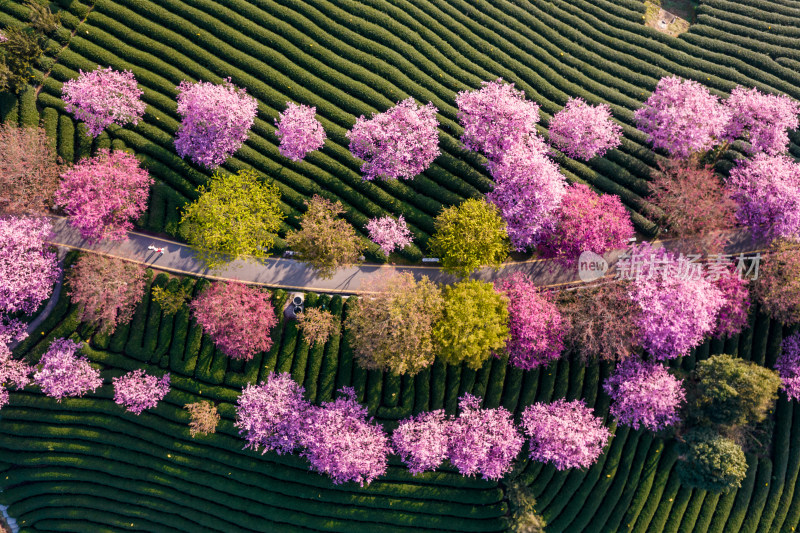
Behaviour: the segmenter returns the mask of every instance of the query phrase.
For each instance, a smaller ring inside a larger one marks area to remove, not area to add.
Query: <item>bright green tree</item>
[[[470,368],[478,370],[493,352],[498,352],[504,349],[509,334],[507,300],[505,296],[495,291],[491,283],[469,280],[465,280],[446,287],[443,292],[444,304],[443,317],[434,327],[434,339],[438,349],[438,354],[447,364],[460,364],[463,360]]]
[[[280,191],[275,183],[261,181],[257,173],[251,170],[240,170],[236,175],[219,170],[212,175],[207,189],[202,185],[198,187],[200,198],[185,207],[181,223],[181,233],[208,266],[215,267],[242,256],[262,256],[273,246],[275,237],[285,215],[280,208]]]
[[[510,250],[510,245],[506,224],[495,206],[479,199],[469,199],[457,206],[452,206],[443,210],[435,221],[436,232],[429,241],[429,247],[432,254],[440,258],[443,270],[464,277],[481,266],[490,266],[496,269],[506,258]]]
[[[191,292],[189,288],[179,282],[177,279],[173,278],[166,287],[154,286],[151,291],[152,300],[160,305],[164,314],[169,315],[173,315],[177,313],[191,297]]]
[[[730,489],[739,487],[747,472],[747,460],[741,447],[733,441],[707,429],[695,429],[686,434],[677,467],[677,472],[683,484],[714,492],[722,491],[727,493]]]

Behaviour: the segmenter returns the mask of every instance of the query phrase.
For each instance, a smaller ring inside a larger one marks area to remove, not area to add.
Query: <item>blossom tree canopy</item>
[[[775,369],[777,370],[782,381],[782,387],[790,400],[800,400],[800,333],[795,333],[784,338],[781,345],[781,353],[775,364]]]
[[[29,376],[33,369],[22,360],[13,359],[9,346],[11,342],[24,340],[28,336],[25,324],[18,320],[8,320],[0,314],[0,409],[9,402],[9,394],[7,388],[12,385],[19,389],[24,387],[31,381]]]
[[[550,230],[544,232],[540,249],[545,257],[553,257],[566,266],[575,266],[582,251],[590,251],[600,255],[614,249],[624,248],[635,233],[629,214],[623,205],[619,196],[608,194],[597,194],[587,185],[576,183],[567,187],[567,192],[554,212],[555,223]]]
[[[86,357],[75,355],[81,344],[66,338],[60,338],[53,341],[47,351],[40,360],[36,371],[33,376],[34,383],[39,386],[44,394],[60,401],[65,397],[79,397],[90,391],[93,392],[104,383],[100,375],[100,370],[92,367]]]
[[[270,372],[266,380],[257,385],[247,384],[237,401],[237,413],[235,425],[247,441],[246,447],[255,450],[263,447],[262,454],[274,450],[277,454],[291,453],[299,447],[302,429],[306,422],[310,405],[303,397],[304,388],[291,379],[290,374]]]
[[[732,115],[724,135],[730,142],[743,136],[748,142],[748,152],[753,153],[763,152],[769,155],[776,155],[787,151],[789,143],[788,130],[797,129],[799,124],[800,103],[785,95],[777,95],[761,93],[754,87],[749,89],[737,85],[725,103]]]
[[[316,308],[305,308],[297,319],[297,326],[303,333],[304,338],[311,344],[325,344],[330,337],[338,332],[341,325],[338,318],[329,311]]]
[[[56,254],[45,249],[45,241],[53,230],[50,222],[46,219],[8,217],[0,219],[0,313],[11,313],[22,312],[31,314],[49,297],[58,278],[60,271]]]
[[[253,125],[257,114],[257,100],[246,93],[245,89],[237,87],[231,83],[231,78],[226,78],[220,86],[209,82],[192,83],[184,81],[178,86],[177,111],[183,120],[175,139],[176,152],[182,157],[189,157],[196,163],[210,169],[218,167],[240,148],[248,136],[248,132]]]
[[[413,242],[413,236],[401,214],[397,219],[387,216],[370,219],[366,227],[370,240],[379,245],[382,252],[388,257],[391,252],[402,249]]]
[[[415,475],[422,472],[436,469],[448,456],[451,430],[453,423],[445,414],[443,409],[423,412],[413,417],[401,421],[392,434],[392,443],[395,451],[407,465],[411,473]]]
[[[563,109],[554,115],[549,124],[550,139],[553,144],[572,158],[588,160],[598,156],[602,156],[609,150],[621,145],[622,128],[611,120],[611,111],[609,106],[605,104],[590,106],[582,98],[570,98]]]
[[[535,102],[524,99],[524,91],[515,89],[513,84],[503,83],[502,78],[492,82],[482,82],[479,90],[458,92],[456,99],[458,110],[457,117],[464,128],[461,140],[467,149],[480,152],[491,160],[500,158],[515,144],[524,143],[527,137],[536,134],[536,125],[539,121],[539,107]]]
[[[714,336],[718,338],[727,337],[732,337],[740,332],[747,326],[750,303],[749,280],[739,274],[735,268],[733,262],[727,262],[710,278],[723,294],[724,302],[718,313],[717,322],[714,331]]]
[[[280,138],[279,152],[284,156],[294,161],[301,161],[310,152],[320,149],[323,145],[326,138],[326,134],[321,123],[315,118],[316,108],[305,105],[298,105],[287,101],[287,107],[274,122],[277,127],[275,134]]]
[[[471,476],[479,473],[486,480],[498,480],[511,470],[512,463],[525,442],[514,423],[511,413],[502,407],[491,409],[481,408],[481,399],[466,392],[459,400],[460,415],[452,422],[449,459],[462,475]]]
[[[737,165],[731,170],[728,185],[732,191],[732,196],[738,205],[737,218],[739,222],[750,227],[754,238],[770,240],[781,238],[795,240],[800,239],[800,165],[791,158],[784,155],[769,156],[764,154],[758,154],[751,159]]]
[[[133,229],[133,221],[137,219],[146,211],[150,187],[154,182],[147,170],[141,168],[135,156],[125,151],[101,149],[96,157],[84,159],[61,175],[61,181],[55,196],[55,203],[62,207],[70,218],[70,223],[80,230],[82,237],[91,241],[97,241],[106,238],[112,240],[127,240],[126,232]]]
[[[216,282],[190,303],[196,321],[222,352],[233,359],[251,360],[257,353],[269,350],[272,345],[270,332],[278,321],[268,293],[259,289],[249,287],[241,283]]]
[[[103,68],[99,66],[96,70],[88,72],[79,70],[79,78],[67,81],[62,87],[62,97],[66,105],[65,110],[70,113],[74,113],[76,119],[86,123],[88,135],[96,138],[107,126],[113,123],[123,126],[129,123],[137,124],[146,109],[146,104],[140,100],[142,93],[131,71],[114,71],[111,67]]]
[[[331,402],[326,402],[319,406],[312,406],[310,411],[301,429],[301,443],[305,449],[300,453],[310,461],[312,469],[331,477],[334,484],[340,484],[350,481],[358,482],[362,487],[386,472],[388,461],[388,454],[392,451],[382,426],[367,419],[367,409],[359,404],[355,397],[355,390],[350,387],[343,387],[339,392],[343,395]]]
[[[166,373],[161,379],[145,373],[144,369],[136,369],[120,377],[112,378],[114,386],[114,403],[125,406],[127,411],[139,415],[146,409],[155,407],[166,395],[169,391],[170,374]]]
[[[518,251],[522,251],[539,242],[544,231],[552,226],[554,212],[567,192],[565,176],[559,172],[558,165],[545,156],[544,144],[538,137],[530,136],[525,142],[512,145],[502,156],[489,164],[489,169],[495,181],[495,188],[486,195],[487,200],[498,208],[501,216],[507,225],[512,247]]]
[[[595,463],[609,439],[611,433],[603,424],[602,418],[594,416],[592,410],[581,400],[568,401],[561,399],[549,404],[535,403],[524,409],[522,416],[522,424],[525,434],[529,439],[530,456],[533,460],[551,464],[558,470],[573,468],[587,468]]]
[[[383,113],[373,115],[372,119],[366,119],[363,115],[358,118],[353,128],[345,134],[350,140],[349,148],[354,157],[365,160],[361,168],[364,180],[372,180],[379,177],[386,179],[410,179],[424,171],[440,154],[438,132],[437,108],[431,103],[419,107],[413,98],[408,98]]]
[[[641,108],[633,114],[638,128],[648,135],[654,147],[667,150],[672,156],[686,158],[695,152],[705,151],[715,146],[720,141],[730,118],[730,111],[705,87],[697,82],[673,76],[662,78],[658,83],[656,89]]]
[[[797,281],[800,277],[800,251],[791,243],[787,241],[777,241],[769,252],[764,256],[760,266],[759,275],[755,281],[754,292],[761,305],[761,309],[774,319],[786,325],[794,325],[800,323],[800,285]]]
[[[536,286],[525,274],[515,273],[510,276],[502,279],[495,283],[495,288],[505,294],[509,300],[508,306],[510,334],[506,343],[506,349],[509,354],[509,363],[524,370],[530,370],[549,363],[559,358],[564,347],[564,338],[567,326],[555,304],[551,302],[547,293],[540,292]]]
[[[9,122],[0,124],[0,212],[8,214],[27,215],[45,214],[49,211],[58,182],[59,168],[55,152],[43,128],[21,127]]]
[[[614,373],[603,383],[603,388],[612,399],[611,414],[616,417],[620,424],[631,426],[633,429],[646,428],[652,431],[658,431],[679,421],[679,408],[685,400],[685,392],[681,380],[675,377],[661,364],[653,362],[644,362],[637,358],[629,358],[616,367]]]
[[[189,424],[190,434],[193,438],[198,434],[206,435],[215,433],[217,425],[220,419],[217,408],[211,401],[201,401],[184,405],[190,414],[191,419]]]

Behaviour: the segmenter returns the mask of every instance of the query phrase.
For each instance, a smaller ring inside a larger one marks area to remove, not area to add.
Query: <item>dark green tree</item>
[[[741,447],[733,441],[720,435],[709,429],[694,429],[685,435],[685,441],[681,446],[681,452],[677,466],[677,472],[683,484],[714,492],[727,492],[731,489],[739,487],[747,472],[747,460]]]

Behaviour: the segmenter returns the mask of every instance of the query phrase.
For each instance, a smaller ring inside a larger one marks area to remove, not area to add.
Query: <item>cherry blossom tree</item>
[[[279,150],[282,155],[294,161],[302,161],[309,152],[320,149],[323,145],[326,138],[326,134],[321,123],[315,118],[316,108],[305,105],[298,105],[288,101],[286,111],[280,113],[279,118],[275,120],[276,130],[275,134],[280,140]]]
[[[481,408],[481,399],[466,392],[459,400],[460,415],[452,422],[449,460],[465,477],[480,474],[486,480],[498,480],[511,470],[512,463],[521,449],[525,441],[513,421],[511,413],[502,407],[490,409]]]
[[[146,373],[143,369],[136,369],[120,377],[112,378],[114,389],[114,403],[125,406],[126,410],[137,415],[141,414],[144,410],[155,407],[166,395],[170,389],[170,374],[167,373],[160,378]]]
[[[175,139],[176,152],[183,158],[188,156],[196,163],[210,169],[218,167],[240,148],[246,139],[257,114],[257,101],[244,90],[232,84],[231,78],[226,78],[221,85],[201,81],[194,83],[184,81],[178,86],[177,111],[182,118],[182,122]]]
[[[490,160],[499,159],[515,145],[526,142],[526,138],[536,133],[536,125],[539,121],[539,106],[533,101],[525,100],[523,91],[515,89],[513,84],[503,83],[502,78],[492,82],[481,82],[482,87],[478,90],[458,92],[456,99],[458,110],[457,117],[465,129],[460,139],[467,149],[483,153]]]
[[[334,484],[340,484],[350,481],[358,482],[362,487],[386,472],[388,461],[388,454],[392,451],[387,437],[381,425],[373,423],[367,416],[367,409],[356,401],[354,388],[344,387],[338,392],[342,395],[332,402],[326,402],[319,406],[312,406],[301,430],[301,442],[304,448],[301,454],[310,461],[312,469],[331,477]]]
[[[647,134],[654,147],[664,149],[675,157],[686,158],[695,152],[702,152],[714,147],[721,140],[730,118],[730,110],[720,102],[718,97],[711,94],[709,90],[698,82],[672,76],[662,78],[658,83],[656,89],[640,109],[633,114],[638,128]]]
[[[722,293],[724,300],[723,304],[718,313],[716,325],[714,329],[714,336],[718,338],[731,337],[742,331],[748,323],[748,315],[750,304],[749,280],[739,275],[732,262],[727,262],[714,270],[709,279],[715,282],[716,286]]]
[[[725,132],[726,140],[731,141],[741,137],[748,141],[747,149],[751,153],[763,152],[769,155],[776,155],[785,152],[789,144],[788,130],[797,129],[799,124],[800,103],[785,95],[777,95],[761,93],[754,87],[749,89],[737,85],[725,103],[730,112],[731,117]]]
[[[800,251],[791,243],[787,241],[776,241],[761,262],[758,278],[755,282],[754,292],[763,309],[770,317],[787,325],[794,325],[800,323]]]
[[[370,219],[366,227],[370,239],[380,246],[381,251],[388,257],[391,252],[402,249],[413,242],[413,236],[401,214],[397,219],[387,216]]]
[[[444,410],[438,410],[424,412],[401,421],[392,434],[392,443],[395,451],[407,465],[411,473],[415,475],[422,472],[436,469],[449,455],[449,445],[453,423],[451,419],[445,415]]]
[[[440,153],[438,146],[438,121],[436,117],[437,109],[431,102],[424,106],[417,104],[413,98],[408,98],[383,113],[373,115],[372,119],[366,119],[362,114],[352,129],[345,134],[350,141],[349,148],[354,157],[365,160],[361,168],[364,180],[372,180],[379,177],[386,179],[410,179],[427,169]]]
[[[36,215],[48,213],[58,182],[59,167],[57,163],[56,154],[51,148],[44,128],[20,127],[7,122],[0,125],[0,212],[8,214],[25,215]]]
[[[506,343],[506,349],[509,354],[509,363],[524,370],[530,370],[549,363],[559,358],[564,347],[563,339],[568,325],[562,318],[558,309],[547,292],[540,292],[527,275],[520,273],[515,273],[495,283],[495,288],[506,295],[509,300],[508,306],[510,334]]]
[[[11,313],[22,312],[31,314],[49,297],[60,273],[56,254],[46,248],[45,241],[52,232],[51,223],[46,219],[8,217],[0,219],[0,313]]]
[[[0,314],[0,409],[9,402],[8,386],[13,386],[18,389],[25,387],[30,381],[30,374],[33,369],[22,360],[13,359],[9,344],[15,341],[22,341],[28,336],[24,322],[17,320],[10,320]]]
[[[549,124],[549,130],[551,143],[572,158],[588,160],[598,156],[603,156],[609,150],[621,145],[622,128],[611,120],[611,111],[609,106],[605,104],[594,106],[588,105],[582,98],[570,98],[563,109],[554,115]]]
[[[560,399],[548,404],[536,403],[525,408],[522,415],[522,424],[525,434],[529,439],[530,456],[533,460],[551,464],[558,470],[573,468],[587,468],[595,463],[609,439],[611,433],[603,424],[602,418],[594,416],[592,409],[586,406],[583,400],[568,401]]]
[[[758,154],[751,159],[740,163],[731,170],[728,185],[732,190],[732,196],[739,206],[736,216],[739,222],[750,227],[754,238],[770,240],[780,238],[796,240],[800,238],[800,165],[791,158],[784,155],[769,156],[764,154]]]
[[[62,87],[62,97],[66,105],[64,110],[74,114],[76,119],[86,123],[88,135],[96,138],[107,126],[113,123],[123,126],[129,123],[137,124],[144,113],[147,105],[139,99],[143,93],[138,87],[132,71],[114,71],[111,67],[103,68],[98,66],[96,70],[89,72],[79,71],[79,78],[67,81]]]
[[[574,266],[582,252],[589,251],[602,255],[611,250],[625,247],[635,232],[630,217],[619,196],[607,194],[598,194],[586,185],[577,183],[569,186],[560,204],[553,213],[554,223],[551,228],[543,233],[540,249],[544,257],[553,257],[566,266]]]
[[[241,283],[215,282],[199,296],[189,303],[196,321],[222,352],[233,359],[251,360],[257,353],[268,350],[272,345],[270,331],[277,323],[277,318],[268,293],[259,289],[249,287]]]
[[[190,434],[193,438],[199,434],[207,435],[215,433],[217,425],[220,419],[217,408],[211,401],[201,401],[187,404],[183,407],[189,411],[191,419],[189,424],[190,430]]]
[[[55,196],[55,203],[63,208],[70,218],[70,223],[80,230],[82,237],[91,241],[97,241],[102,239],[119,240],[127,240],[126,232],[133,229],[133,221],[137,219],[146,211],[150,187],[154,182],[147,170],[140,168],[138,160],[131,154],[123,151],[102,149],[94,158],[85,158],[61,175],[61,181]]]
[[[679,422],[679,408],[685,400],[685,392],[681,380],[675,377],[661,364],[653,362],[645,362],[637,358],[629,358],[617,366],[613,374],[604,382],[603,387],[612,400],[610,411],[620,424],[631,426],[633,429],[646,428],[652,431],[658,431]]]
[[[89,391],[93,392],[103,384],[103,380],[100,376],[100,370],[92,367],[87,357],[75,355],[82,345],[67,338],[60,338],[53,341],[40,360],[33,378],[34,383],[39,386],[44,394],[55,399],[59,402],[65,397],[80,397]]]
[[[784,338],[781,345],[781,352],[774,366],[778,372],[782,382],[782,386],[789,400],[800,400],[800,333],[794,333]]]
[[[303,398],[304,388],[291,379],[290,374],[270,372],[266,380],[257,385],[247,384],[237,401],[237,412],[235,426],[247,441],[246,448],[257,450],[263,446],[262,454],[272,450],[280,455],[297,450],[300,444],[303,428],[309,415],[310,404]]]
[[[306,308],[297,319],[297,323],[298,327],[303,333],[304,338],[311,344],[325,344],[330,337],[338,332],[340,327],[340,321],[330,311],[317,308]]]

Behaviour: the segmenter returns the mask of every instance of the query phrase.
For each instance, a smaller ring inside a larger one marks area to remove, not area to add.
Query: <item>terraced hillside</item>
[[[195,187],[206,180],[207,173],[178,158],[171,143],[179,121],[175,111],[176,86],[184,79],[218,82],[229,76],[259,100],[259,115],[248,142],[226,165],[231,170],[251,166],[279,182],[289,217],[283,231],[296,224],[304,199],[316,192],[340,199],[348,208],[347,218],[362,231],[368,218],[388,213],[405,216],[418,239],[406,252],[409,259],[419,259],[440,208],[487,192],[493,185],[484,170],[482,158],[460,148],[454,93],[498,77],[512,81],[543,107],[543,127],[569,96],[581,96],[593,103],[607,102],[624,127],[625,143],[605,156],[585,165],[561,156],[562,169],[570,180],[588,182],[601,191],[619,194],[634,213],[636,228],[648,235],[656,227],[641,214],[648,176],[657,158],[632,124],[632,115],[663,75],[674,74],[700,81],[722,95],[738,84],[800,96],[799,52],[797,47],[799,2],[791,0],[704,0],[698,11],[698,23],[676,40],[643,25],[644,5],[636,0],[504,0],[478,2],[456,0],[99,0],[91,7],[82,1],[60,1],[63,25],[40,67],[37,92],[24,93],[19,104],[6,94],[0,104],[0,119],[35,124],[37,105],[42,111],[42,122],[57,141],[59,154],[70,162],[91,152],[93,148],[111,145],[135,149],[158,180],[143,227],[176,234],[179,207],[195,196]],[[442,154],[428,171],[409,182],[363,182],[344,135],[359,115],[384,110],[407,96],[434,103],[440,110]],[[144,122],[130,128],[113,127],[93,143],[64,111],[59,91],[63,82],[99,64],[132,70],[143,88],[148,106]],[[329,138],[324,149],[299,165],[279,156],[273,121],[289,99],[316,106]],[[0,26],[28,18],[27,9],[16,2],[1,2]],[[792,154],[800,155],[800,136],[793,134]]]

